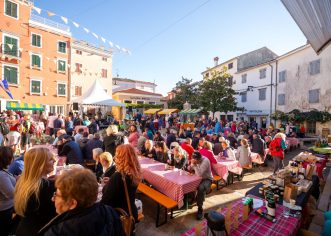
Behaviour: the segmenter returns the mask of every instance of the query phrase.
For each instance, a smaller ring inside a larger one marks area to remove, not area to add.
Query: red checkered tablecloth
[[[230,171],[237,174],[241,174],[242,170],[242,169],[238,161],[228,160],[222,159],[221,157],[217,157],[217,164],[214,164],[213,167],[218,176],[220,176],[223,180],[227,180],[227,179],[229,172]]]
[[[243,204],[241,199],[240,199],[232,203],[231,214],[231,225],[230,236],[250,236],[248,235],[256,236],[266,236],[264,235],[273,236],[295,236],[299,230],[301,218],[291,217],[287,218],[282,215],[284,210],[283,206],[277,204],[276,209],[276,220],[275,224],[268,220],[257,215],[253,212],[249,215],[248,219],[244,222],[242,220],[243,208]],[[237,229],[234,229],[234,221],[235,209],[240,206],[239,215],[239,224]],[[182,236],[191,236],[195,235],[196,227],[195,227],[182,234]],[[206,219],[202,223],[202,227],[201,236],[205,235],[207,224]],[[225,208],[220,211],[224,216],[228,209]],[[258,198],[256,197],[252,196],[248,195],[251,197]]]
[[[58,152],[57,147],[56,149],[53,145],[49,144],[44,144],[40,145],[35,145],[31,148],[46,148],[50,150],[50,152],[56,156],[57,156],[57,160],[58,159],[56,163],[54,163],[58,166],[63,166],[64,162],[65,164],[66,157],[64,156],[58,156]]]
[[[159,191],[174,200],[178,202],[178,208],[182,207],[184,203],[184,194],[196,191],[197,188],[201,181],[201,177],[194,175],[188,175],[188,172],[177,170],[179,169],[169,170],[165,170],[165,164],[161,163],[145,157],[140,157],[139,160],[141,167],[144,179]]]
[[[291,137],[287,137],[286,140],[287,145],[290,147],[297,147],[300,143],[300,141],[296,138]]]

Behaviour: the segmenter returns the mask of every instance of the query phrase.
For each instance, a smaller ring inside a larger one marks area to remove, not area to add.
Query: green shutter
[[[6,1],[6,8],[5,10],[7,15],[17,18],[17,4],[11,2],[7,0]]]
[[[17,39],[11,37],[5,36],[5,51],[4,53],[8,55],[17,56]],[[8,44],[12,44],[13,46],[11,49]]]
[[[61,60],[59,60],[58,63],[58,70],[61,71],[65,71],[66,66],[66,62]]]
[[[31,81],[31,92],[34,93],[40,93],[41,89],[41,85],[40,81]]]
[[[9,84],[13,84],[17,85],[18,83],[18,72],[17,68],[8,66],[4,66],[4,77],[8,82]]]
[[[39,67],[41,66],[40,60],[40,56],[36,55],[32,55],[32,66],[36,66],[35,65]]]
[[[41,36],[40,35],[32,34],[32,45],[34,46],[41,47]]]
[[[63,84],[58,84],[58,94],[61,95],[65,95],[66,94],[65,91],[65,85]]]

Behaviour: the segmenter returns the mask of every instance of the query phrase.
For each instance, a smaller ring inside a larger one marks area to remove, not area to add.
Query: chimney
[[[218,65],[219,58],[218,57],[214,57],[214,62],[215,66],[219,66]]]

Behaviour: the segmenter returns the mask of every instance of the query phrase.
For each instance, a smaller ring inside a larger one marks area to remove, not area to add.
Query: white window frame
[[[7,33],[2,33],[3,37],[2,35],[2,44],[1,46],[4,52],[5,40],[5,36],[13,38],[17,40],[18,55],[15,57],[19,57],[20,50],[19,52],[20,46],[20,38],[11,34]],[[6,54],[2,53],[5,55],[8,55]]]
[[[57,96],[60,97],[66,97],[67,95],[67,83],[66,82],[62,82],[58,81],[57,84],[56,91],[57,89]],[[65,94],[64,95],[60,94],[59,93],[59,89],[58,88],[59,84],[64,85],[65,85],[66,90],[65,88]]]
[[[320,103],[321,93],[320,89],[310,89],[308,92],[308,103],[311,104],[316,104]],[[318,91],[318,101],[314,102],[316,101],[312,102],[310,101],[310,97],[309,94],[310,96],[310,91]]]
[[[154,101],[147,103],[150,105],[156,105],[156,102]]]
[[[277,104],[278,106],[282,106],[286,105],[286,96],[283,92],[283,94],[278,94],[278,99],[277,97],[278,101]],[[279,103],[280,99],[279,98],[280,95],[284,96],[284,103],[282,104]]]
[[[138,100],[137,99],[136,104],[145,104],[145,101]],[[143,103],[138,103],[138,102],[142,102]]]
[[[282,83],[286,82],[287,72],[286,70],[283,70],[279,72],[279,76],[278,83]],[[279,80],[281,79],[281,75],[280,77],[281,73],[284,73],[284,77],[283,80]]]
[[[57,43],[57,52],[63,54],[67,54],[68,49],[67,48],[67,42],[60,40],[58,40]],[[66,52],[64,53],[59,51],[59,43],[61,42],[66,44],[66,48],[65,46],[66,49]]]
[[[5,71],[3,70],[5,70],[5,66],[13,67],[17,68],[17,84],[13,84],[8,82],[9,86],[11,86],[18,87],[20,83],[18,82],[20,82],[19,77],[19,66],[13,64],[3,63],[2,66],[2,77],[0,78],[4,78]]]
[[[247,83],[247,73],[243,74],[241,76],[241,83],[243,84]],[[245,78],[245,81],[242,79]]]
[[[321,72],[321,60],[320,58],[309,62],[309,66],[308,68],[309,74],[310,76],[314,76],[320,74]],[[316,71],[312,71],[311,69],[311,65],[313,65],[317,62],[319,62],[319,71],[317,74]],[[314,74],[311,73],[315,72],[314,73]]]
[[[31,69],[35,69],[42,70],[43,65],[42,56],[41,54],[35,53],[31,53],[30,60],[30,67]],[[33,67],[32,62],[32,57],[33,55],[41,57],[40,58],[40,67]]]
[[[267,100],[267,88],[260,88],[262,89],[258,89],[259,95],[259,101],[263,101]],[[260,96],[260,92],[264,90],[265,91],[265,95],[264,99],[261,99]]]
[[[56,65],[57,69],[57,73],[59,73],[66,74],[67,70],[67,60],[63,58],[57,58],[57,62]],[[60,61],[64,61],[65,63],[65,70],[64,71],[60,71],[59,68],[58,64],[59,62]]]
[[[259,70],[259,79],[265,79],[267,76],[267,68],[263,68]],[[263,71],[264,71],[264,75],[262,78],[261,73]]]
[[[42,90],[42,80],[41,79],[37,79],[31,78],[30,81],[30,95],[40,95],[41,96],[43,91]],[[32,81],[39,81],[40,83],[40,93],[38,93],[32,92]]]
[[[6,0],[4,0],[4,15],[13,19],[18,20],[19,20],[19,11],[20,13],[19,8],[19,3],[18,3],[14,1],[8,0],[10,2],[17,5],[17,18],[6,14]]]
[[[37,48],[42,48],[42,35],[40,34],[36,34],[38,33],[31,32],[31,46]],[[33,35],[40,36],[40,47],[38,46],[33,45]]]

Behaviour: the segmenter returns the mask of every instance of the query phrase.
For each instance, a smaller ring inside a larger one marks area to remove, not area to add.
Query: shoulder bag
[[[126,182],[125,177],[122,173],[122,178],[124,186],[127,204],[128,205],[129,215],[128,215],[126,211],[120,208],[115,208],[115,210],[119,213],[122,224],[123,230],[124,231],[126,236],[130,236],[133,235],[133,231],[135,226],[135,221],[133,216],[132,213],[130,201],[128,193],[127,185]]]

